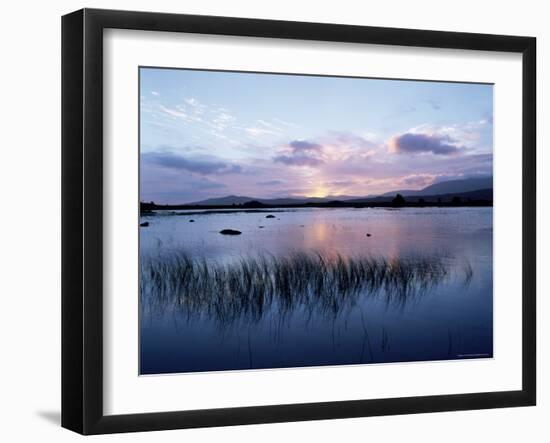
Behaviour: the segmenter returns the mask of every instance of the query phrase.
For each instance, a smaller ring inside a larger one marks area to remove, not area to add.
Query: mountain
[[[212,198],[191,203],[187,205],[204,206],[223,206],[242,205],[247,203],[251,203],[256,206],[261,205],[271,206],[292,205],[299,205],[309,203],[325,203],[337,201],[354,203],[365,202],[377,202],[390,201],[398,193],[406,197],[425,197],[426,202],[428,197],[435,201],[439,197],[450,200],[454,195],[462,198],[481,199],[492,199],[493,177],[472,178],[457,180],[452,180],[433,184],[420,190],[397,190],[385,193],[378,196],[370,195],[362,197],[358,197],[343,195],[322,197],[287,197],[267,199],[232,195],[216,198]],[[471,196],[466,194],[474,192]],[[480,191],[476,195],[474,191]]]
[[[493,176],[489,177],[464,179],[447,181],[436,183],[420,190],[398,190],[385,193],[381,196],[394,196],[399,193],[404,196],[430,196],[442,194],[461,193],[479,190],[482,189],[493,189]]]
[[[266,199],[242,196],[229,195],[224,197],[212,198],[191,203],[188,205],[207,206],[222,206],[241,205],[250,202],[258,202],[265,205],[287,205],[311,203],[322,203],[337,200],[343,201],[359,197],[347,196],[329,196],[321,198],[317,197],[296,197],[278,198]]]
[[[455,192],[443,194],[421,195],[412,195],[404,196],[406,202],[417,203],[420,198],[424,200],[426,203],[443,202],[450,202],[457,197],[465,201],[469,200],[474,201],[484,200],[489,201],[493,200],[493,188],[488,188],[486,189],[482,189],[465,192]],[[391,195],[384,195],[376,197],[347,200],[346,203],[358,204],[361,203],[384,203],[391,202],[396,195],[392,193]]]

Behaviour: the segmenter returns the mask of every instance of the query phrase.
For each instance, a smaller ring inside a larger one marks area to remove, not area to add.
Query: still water
[[[144,374],[416,361],[493,357],[492,208],[405,208],[399,209],[305,208],[301,209],[239,212],[227,211],[194,211],[160,212],[140,218],[150,226],[140,228],[141,291],[140,298],[140,372]],[[362,260],[376,264],[377,273],[354,273],[355,285],[351,290],[351,268]],[[186,257],[186,271],[173,272],[174,257]],[[152,279],[150,264],[155,263],[156,276],[171,276],[172,285]],[[227,236],[219,233],[223,228],[241,231],[241,235]],[[257,289],[265,279],[272,283],[269,293]],[[251,294],[229,294],[235,287],[246,287]],[[296,267],[307,270],[287,281],[284,273],[297,272]],[[324,272],[333,287],[319,286]],[[299,253],[315,258],[305,264]],[[379,271],[390,267],[392,272]]]

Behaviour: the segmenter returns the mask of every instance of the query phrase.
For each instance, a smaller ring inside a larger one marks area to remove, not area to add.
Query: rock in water
[[[219,233],[223,235],[240,235],[241,233],[241,231],[230,229],[224,229],[219,232]]]
[[[369,233],[366,234],[367,237],[371,237],[371,234]]]
[[[141,225],[139,226],[143,227],[147,227],[149,226],[149,222],[143,222],[139,224]]]
[[[275,218],[275,216],[270,214],[268,215],[264,218],[269,218],[267,219],[271,218]]]
[[[188,221],[191,223],[196,222],[192,219]]]

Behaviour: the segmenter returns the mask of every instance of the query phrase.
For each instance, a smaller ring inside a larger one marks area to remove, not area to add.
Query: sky
[[[140,200],[168,204],[187,203],[230,195],[248,196],[253,198],[349,196],[375,195],[399,189],[420,189],[439,181],[492,175],[493,157],[493,85],[479,84],[233,72],[175,69],[140,68]]]

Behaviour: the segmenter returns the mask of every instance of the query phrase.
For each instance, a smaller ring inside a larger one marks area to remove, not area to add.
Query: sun
[[[328,195],[328,191],[327,188],[321,185],[318,185],[310,195],[310,197],[320,198],[324,197]]]

